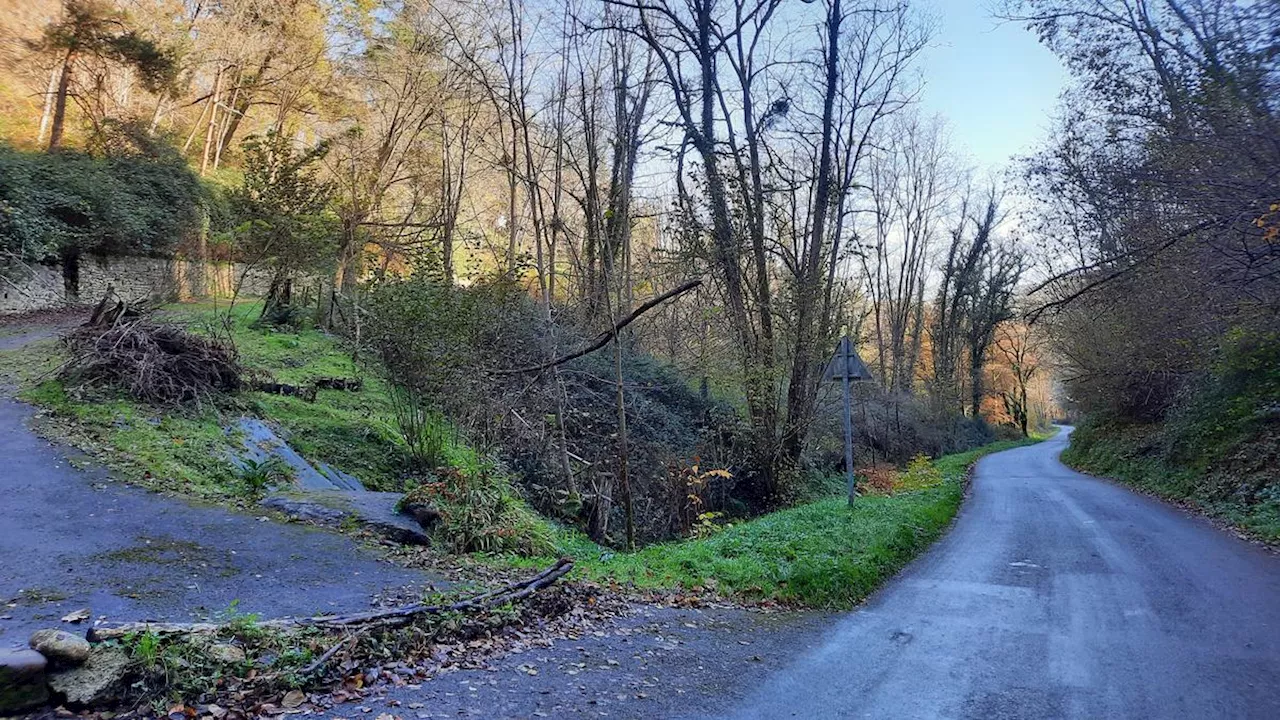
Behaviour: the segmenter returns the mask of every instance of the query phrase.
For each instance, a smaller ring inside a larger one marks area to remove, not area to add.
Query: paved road
[[[0,647],[24,644],[33,628],[59,626],[61,616],[85,606],[115,622],[148,619],[183,621],[225,611],[235,601],[239,610],[268,616],[367,609],[374,594],[388,596],[422,588],[438,579],[384,562],[349,538],[309,527],[261,520],[257,516],[217,507],[197,505],[122,485],[100,470],[80,470],[69,465],[67,450],[42,440],[27,427],[34,410],[4,397],[0,388]],[[49,335],[48,327],[0,338],[0,350]]]
[[[1169,718],[1173,719],[1280,718],[1280,558],[1219,531],[1203,521],[1110,483],[1068,470],[1055,459],[1067,442],[1065,433],[1047,442],[990,456],[979,465],[971,494],[953,530],[928,553],[789,667],[775,673],[730,715],[735,718]]]

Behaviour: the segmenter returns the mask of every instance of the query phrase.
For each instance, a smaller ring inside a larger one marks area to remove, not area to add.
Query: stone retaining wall
[[[230,296],[243,276],[240,294],[246,296],[265,295],[269,285],[269,273],[260,269],[245,270],[242,264],[194,261],[179,258],[105,257],[82,256],[76,265],[69,281],[62,265],[34,267],[13,275],[0,274],[0,315],[63,307],[69,305],[97,303],[111,287],[122,297],[130,299],[157,298],[180,300],[211,296]]]

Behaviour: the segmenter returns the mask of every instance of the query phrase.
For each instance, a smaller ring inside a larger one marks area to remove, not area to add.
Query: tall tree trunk
[[[980,417],[982,399],[984,395],[983,380],[984,363],[981,351],[976,346],[971,346],[969,355],[970,365],[971,416],[976,419]]]
[[[200,168],[200,176],[205,175],[209,169],[218,117],[218,107],[223,69],[220,65],[215,74],[214,82],[209,102],[211,110],[207,124]]]
[[[796,339],[788,388],[786,415],[782,437],[783,460],[793,467],[798,466],[807,433],[816,387],[814,380],[815,353],[825,348],[825,338],[816,337],[820,319],[813,316],[819,305],[821,287],[824,234],[827,228],[827,215],[830,205],[832,166],[832,145],[835,99],[839,88],[838,55],[842,19],[841,0],[833,0],[827,19],[826,75],[818,172],[815,184],[813,213],[804,266],[800,271],[796,317]]]
[[[49,82],[44,97],[42,113],[36,141],[37,145],[42,144],[48,131],[53,112],[55,101],[55,94],[58,87],[59,78],[62,73],[62,66],[51,69]]]
[[[629,447],[626,414],[624,378],[622,368],[622,348],[620,334],[615,333],[613,340],[615,358],[617,419],[618,425],[618,476],[623,497],[625,521],[626,543],[627,550],[635,550],[634,504],[630,484],[628,460]]]
[[[224,148],[230,146],[244,118],[252,105],[254,97],[254,90],[262,80],[263,75],[267,72],[277,52],[273,49],[267,52],[252,77],[245,81],[238,79],[236,84],[237,96],[232,103],[232,108],[219,146]]]
[[[48,149],[53,150],[61,146],[63,138],[67,101],[75,56],[74,51],[68,51],[63,61],[61,76],[58,83],[56,94]]]

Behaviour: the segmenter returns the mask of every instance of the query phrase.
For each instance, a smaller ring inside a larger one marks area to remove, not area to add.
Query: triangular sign
[[[867,380],[872,379],[872,375],[857,353],[850,338],[846,336],[841,339],[837,349],[832,359],[827,366],[823,376],[823,381],[839,381],[847,377],[850,381]]]

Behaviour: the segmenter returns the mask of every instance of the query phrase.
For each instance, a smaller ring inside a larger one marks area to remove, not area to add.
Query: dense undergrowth
[[[1202,511],[1228,521],[1267,542],[1280,542],[1280,336],[1237,333],[1229,336],[1222,345],[1217,362],[1196,392],[1182,401],[1162,422],[1146,423],[1126,422],[1107,417],[1094,417],[1081,424],[1072,435],[1070,447],[1063,453],[1063,461],[1081,470],[1115,478],[1163,498],[1190,504]]]
[[[36,264],[53,258],[87,254],[149,254],[169,250],[176,242],[199,231],[199,208],[210,201],[210,192],[174,148],[138,132],[119,131],[106,138],[101,152],[94,154],[65,149],[55,154],[19,150],[2,140],[0,146],[0,274],[16,269],[8,264]]]

